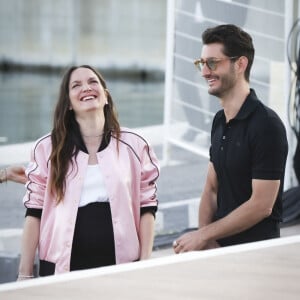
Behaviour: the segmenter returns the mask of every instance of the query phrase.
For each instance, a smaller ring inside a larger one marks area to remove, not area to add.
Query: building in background
[[[48,66],[53,67],[84,63],[107,69],[120,71],[124,70],[131,71],[161,72],[164,70],[166,1],[156,0],[53,0],[49,1],[45,0],[0,0],[0,37],[1,41],[0,52],[0,64],[14,64],[24,66]]]

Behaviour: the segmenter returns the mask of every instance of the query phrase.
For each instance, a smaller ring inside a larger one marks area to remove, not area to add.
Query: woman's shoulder
[[[34,143],[34,149],[36,149],[40,147],[47,147],[47,149],[50,145],[51,147],[51,133],[49,133],[37,139]]]
[[[143,144],[148,144],[148,143],[144,137],[138,132],[136,130],[125,127],[121,127],[120,130],[120,140],[123,141],[121,140],[128,142]]]

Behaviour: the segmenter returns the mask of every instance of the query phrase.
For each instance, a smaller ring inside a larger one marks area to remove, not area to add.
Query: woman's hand
[[[6,168],[6,181],[12,181],[18,183],[25,184],[27,180],[27,178],[25,174],[25,167],[22,165],[13,165]]]
[[[32,279],[35,277],[32,275],[28,275],[18,274],[17,281],[22,281]]]

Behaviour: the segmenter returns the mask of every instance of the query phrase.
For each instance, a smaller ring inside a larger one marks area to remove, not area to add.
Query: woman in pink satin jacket
[[[131,130],[119,126],[112,98],[101,75],[92,67],[86,65],[78,67],[72,67],[68,69],[62,80],[59,97],[54,114],[54,125],[51,133],[39,139],[32,149],[31,160],[26,170],[27,180],[26,186],[27,190],[23,200],[27,209],[24,228],[18,280],[33,278],[33,268],[35,255],[38,247],[40,263],[39,276],[44,276],[78,270],[136,261],[149,258],[152,250],[154,234],[154,219],[157,208],[156,181],[159,175],[158,160],[151,147],[144,138]]]

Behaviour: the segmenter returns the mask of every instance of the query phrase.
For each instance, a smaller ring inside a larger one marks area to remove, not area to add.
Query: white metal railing
[[[169,210],[178,207],[187,207],[187,222],[184,227],[182,229],[199,227],[198,226],[198,211],[200,200],[199,198],[194,198],[190,199],[186,199],[179,201],[168,202],[159,204],[159,209],[157,213],[156,214],[155,230],[156,234],[161,234],[165,232],[165,216],[166,214],[170,214]],[[175,229],[178,231],[178,228]]]
[[[256,49],[256,55],[250,80],[251,86],[256,89],[261,100],[270,105],[276,103],[279,115],[286,111],[287,96],[290,83],[290,78],[288,66],[285,60],[286,58],[285,48],[288,31],[291,27],[295,18],[295,8],[298,4],[296,0],[283,1],[277,0],[266,2],[248,2],[240,3],[222,0],[197,0],[183,1],[167,0],[167,32],[166,55],[165,100],[165,109],[164,120],[165,132],[163,160],[166,164],[171,159],[169,150],[172,144],[194,153],[207,157],[209,144],[205,142],[186,140],[184,131],[192,131],[195,136],[204,132],[210,135],[210,126],[201,125],[200,119],[206,119],[211,120],[216,111],[216,107],[212,106],[212,101],[207,93],[205,84],[200,75],[196,73],[193,63],[194,59],[200,56],[201,50],[201,31],[208,27],[223,23],[227,20],[242,27],[252,35]],[[287,165],[286,187],[290,185],[291,163],[290,154]],[[290,143],[292,138],[286,118],[282,118],[287,127]],[[225,8],[229,11],[230,17],[221,11]],[[285,72],[280,72],[281,66],[285,65]],[[274,69],[277,77],[274,76]]]

